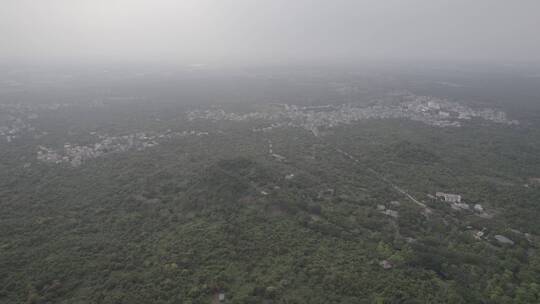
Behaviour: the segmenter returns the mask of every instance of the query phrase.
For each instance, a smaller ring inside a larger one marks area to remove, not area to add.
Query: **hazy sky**
[[[210,64],[235,63],[260,64],[340,62],[361,62],[367,60],[519,61],[540,61],[540,0],[257,0],[0,0],[0,61],[41,62],[83,62],[94,63],[127,62],[156,62],[185,64],[206,63]]]

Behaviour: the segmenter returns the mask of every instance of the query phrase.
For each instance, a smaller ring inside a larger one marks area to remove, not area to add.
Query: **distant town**
[[[92,159],[114,153],[136,150],[139,151],[159,145],[159,140],[168,139],[175,137],[194,136],[201,136],[208,135],[208,132],[189,131],[175,132],[169,130],[162,134],[149,134],[141,132],[122,136],[117,136],[95,135],[101,140],[93,145],[88,145],[84,146],[68,143],[64,144],[63,150],[59,151],[42,146],[40,146],[36,156],[38,160],[46,163],[59,164],[65,163],[77,168],[86,161]]]
[[[274,129],[287,127],[302,128],[311,132],[316,137],[326,130],[341,125],[345,125],[368,119],[407,119],[440,128],[454,127],[462,127],[465,122],[476,119],[503,125],[518,125],[519,121],[508,118],[505,112],[490,108],[476,109],[442,98],[415,95],[411,93],[399,94],[400,102],[391,102],[383,99],[372,101],[369,106],[354,104],[306,106],[283,104],[270,104],[257,111],[242,113],[228,112],[221,108],[186,111],[184,119],[188,121],[202,120],[221,121],[247,121],[268,123],[263,127],[253,127],[252,132],[268,132]],[[93,134],[97,139],[94,144],[80,145],[73,143],[65,143],[63,149],[57,150],[40,145],[37,150],[37,161],[56,164],[67,163],[75,167],[79,166],[87,160],[117,152],[150,148],[159,144],[159,140],[175,137],[208,135],[208,133],[194,130],[175,132],[169,130],[163,133],[141,132],[119,136]],[[33,126],[32,122],[38,118],[40,111],[54,111],[71,106],[64,104],[54,104],[34,106],[15,104],[0,104],[0,141],[8,144],[27,134],[36,140],[49,133]],[[105,105],[94,102],[86,106],[93,107],[101,107]]]
[[[498,110],[487,108],[477,110],[449,100],[434,97],[407,95],[402,103],[395,105],[382,101],[376,101],[374,105],[363,107],[351,104],[318,106],[301,106],[282,104],[275,105],[271,109],[258,112],[252,112],[243,114],[229,113],[221,109],[188,112],[188,119],[192,120],[199,119],[241,121],[262,120],[271,122],[271,125],[263,128],[254,128],[253,132],[266,132],[275,128],[286,127],[300,127],[310,131],[317,137],[322,128],[330,128],[340,125],[367,119],[408,119],[421,122],[435,127],[461,127],[464,121],[476,118],[499,124],[512,125],[518,125],[519,121],[508,119],[506,113]]]

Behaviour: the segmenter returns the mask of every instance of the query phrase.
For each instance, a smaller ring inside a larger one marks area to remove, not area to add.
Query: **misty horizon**
[[[384,1],[297,1],[249,1],[243,0],[221,1],[200,0],[176,1],[163,0],[153,1],[78,1],[56,0],[37,3],[33,1],[9,0],[2,3],[0,13],[0,63],[60,65],[154,64],[192,66],[323,65],[348,65],[392,62],[447,63],[540,63],[540,40],[537,36],[539,1],[521,1],[514,3],[503,1]]]

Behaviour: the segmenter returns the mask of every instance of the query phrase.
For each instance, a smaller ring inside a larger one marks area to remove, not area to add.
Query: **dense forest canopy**
[[[292,69],[242,70],[183,70],[172,73],[125,71],[54,71],[44,75],[13,69],[0,88],[0,303],[302,303],[540,303],[540,259],[538,255],[540,228],[540,113],[538,80],[500,70],[488,84],[484,75],[409,69],[379,70]],[[53,84],[43,85],[42,79],[51,79],[57,75]],[[509,78],[523,80],[511,86]],[[496,86],[507,93],[494,92]]]

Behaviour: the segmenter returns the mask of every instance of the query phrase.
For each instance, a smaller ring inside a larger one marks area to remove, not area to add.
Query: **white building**
[[[461,201],[461,196],[456,194],[450,194],[441,192],[437,192],[436,195],[437,198],[441,198],[442,199],[446,202],[455,203],[460,203]]]

